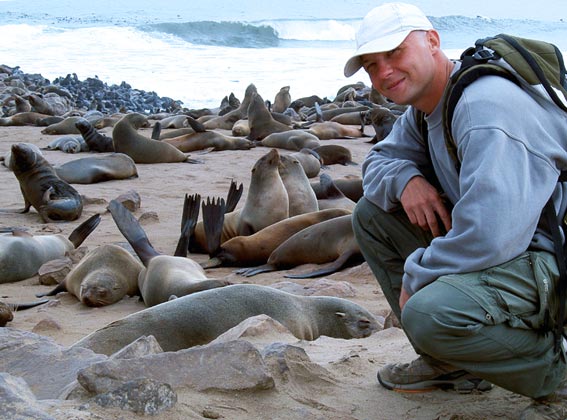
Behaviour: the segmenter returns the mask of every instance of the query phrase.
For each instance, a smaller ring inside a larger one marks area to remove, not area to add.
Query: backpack
[[[533,95],[553,102],[563,111],[567,112],[567,82],[565,65],[560,50],[554,45],[543,41],[527,39],[503,34],[477,40],[474,47],[470,47],[461,54],[462,67],[451,76],[444,92],[442,102],[442,120],[445,143],[449,154],[455,164],[458,173],[460,168],[456,144],[453,138],[451,126],[455,107],[465,88],[480,77],[487,75],[496,75],[510,80]],[[548,317],[555,336],[555,351],[560,352],[565,316],[565,304],[567,296],[567,240],[564,246],[561,236],[560,228],[567,239],[567,217],[563,218],[562,223],[558,223],[558,218],[551,197],[542,211],[551,232],[560,275],[557,291],[559,298],[559,309],[557,319],[553,320]],[[424,141],[427,155],[430,159],[427,126],[424,112],[414,110],[419,131]],[[567,171],[562,171],[557,182],[567,182]],[[439,181],[434,178],[432,184],[439,187]]]

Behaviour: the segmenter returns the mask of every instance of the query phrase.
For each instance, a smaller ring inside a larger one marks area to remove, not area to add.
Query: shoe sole
[[[452,389],[459,393],[467,394],[476,391],[484,392],[492,389],[493,385],[486,381],[472,375],[465,371],[457,371],[429,380],[417,382],[409,384],[397,384],[383,380],[378,373],[377,377],[380,384],[385,388],[396,392],[409,393],[417,393],[430,392],[439,389]]]

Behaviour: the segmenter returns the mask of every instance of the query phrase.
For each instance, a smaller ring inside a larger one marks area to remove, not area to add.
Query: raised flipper
[[[187,121],[193,130],[198,133],[203,133],[207,131],[203,124],[196,120],[190,116],[187,116]]]
[[[95,229],[101,221],[101,217],[100,214],[95,214],[85,221],[72,231],[68,238],[75,248],[78,248],[84,241]]]
[[[203,216],[203,224],[207,245],[207,252],[212,259],[220,250],[222,230],[224,221],[224,217],[226,206],[224,199],[220,198],[214,199],[207,198],[207,202],[202,204]]]
[[[314,105],[315,110],[316,114],[316,122],[323,122],[324,120],[322,111],[318,102],[315,102]]]
[[[156,140],[160,140],[161,128],[161,124],[158,120],[154,125],[151,136],[151,139]]]
[[[352,265],[355,263],[362,263],[364,260],[359,252],[350,251],[341,255],[334,261],[328,264],[321,268],[311,272],[294,274],[287,274],[283,276],[286,278],[292,278],[296,279],[305,278],[313,278],[322,276],[330,274],[337,272],[343,268],[347,266]]]
[[[110,201],[108,208],[118,228],[125,238],[130,244],[144,265],[146,266],[150,259],[160,254],[154,248],[151,244],[142,227],[129,210],[124,207],[121,203],[115,200]]]
[[[231,184],[228,191],[226,201],[226,208],[225,213],[228,213],[234,211],[242,195],[243,191],[243,186],[242,182],[238,188],[237,188],[235,180],[231,180]]]
[[[201,197],[198,193],[190,196],[186,194],[185,196],[181,224],[181,232],[175,252],[173,256],[187,257],[187,253],[190,239],[193,235],[199,214],[199,210],[201,203]]]
[[[238,274],[247,277],[251,277],[261,273],[268,272],[276,271],[279,269],[274,266],[275,265],[268,264],[267,264],[255,267],[243,268],[236,270],[232,271],[236,274]]]

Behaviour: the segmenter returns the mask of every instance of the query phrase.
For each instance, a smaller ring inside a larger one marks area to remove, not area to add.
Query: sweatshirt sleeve
[[[443,275],[482,270],[505,262],[525,252],[534,236],[543,207],[557,185],[558,170],[542,150],[554,141],[544,127],[535,120],[523,121],[533,108],[535,115],[538,111],[531,99],[519,89],[514,89],[505,104],[490,95],[478,95],[469,100],[466,90],[459,102],[453,122],[453,131],[456,137],[461,165],[459,180],[460,197],[455,203],[452,213],[452,228],[445,236],[435,238],[427,248],[418,248],[405,262],[403,282],[404,288],[412,294]],[[502,85],[490,86],[490,91]]]
[[[416,125],[413,109],[410,107],[404,114],[397,119],[391,132],[385,139],[378,143],[371,149],[362,165],[363,184],[364,194],[366,198],[385,211],[390,211],[400,207],[400,196],[409,180],[415,176],[422,176],[424,168],[431,165],[425,155],[424,144]]]

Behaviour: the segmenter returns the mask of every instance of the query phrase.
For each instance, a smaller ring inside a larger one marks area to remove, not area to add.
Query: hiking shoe
[[[380,369],[377,375],[379,383],[387,389],[402,392],[424,392],[439,389],[453,389],[460,393],[469,393],[473,391],[487,391],[493,388],[492,384],[475,376],[464,370],[460,370],[449,364],[438,361],[428,357],[421,356],[409,363],[389,364]]]

